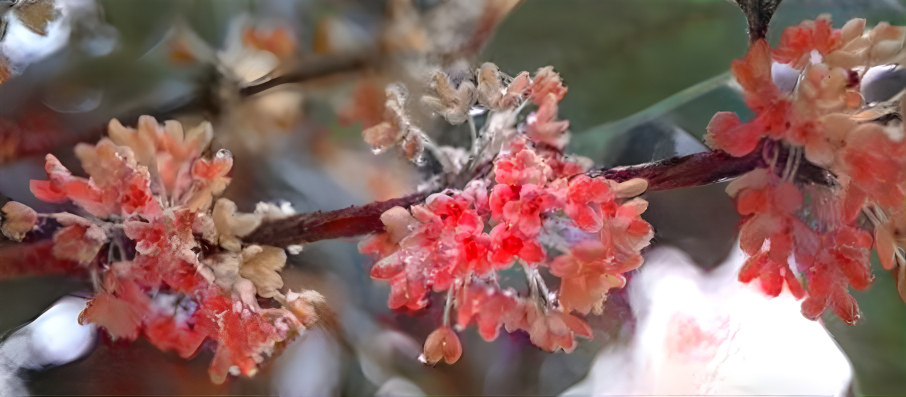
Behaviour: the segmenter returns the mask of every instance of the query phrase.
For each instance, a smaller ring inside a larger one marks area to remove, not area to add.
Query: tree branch
[[[375,55],[370,53],[362,53],[325,57],[307,61],[294,70],[284,74],[258,81],[240,88],[239,93],[242,97],[250,96],[284,84],[298,83],[348,72],[359,71],[374,63]]]
[[[748,33],[751,44],[766,37],[770,21],[782,0],[730,0],[738,5],[745,15],[748,23]]]
[[[732,179],[756,168],[766,168],[770,165],[765,159],[764,153],[774,154],[778,150],[776,164],[786,164],[790,153],[783,145],[771,140],[765,140],[754,150],[744,157],[734,157],[722,151],[714,151],[697,153],[680,157],[675,157],[655,162],[629,166],[592,170],[587,175],[594,177],[602,177],[620,182],[635,178],[642,178],[648,180],[648,191],[668,190],[712,184]],[[828,186],[836,185],[835,176],[828,171],[807,161],[802,159],[796,174],[796,181],[802,183],[815,183]],[[781,172],[780,166],[776,171]]]
[[[424,200],[430,193],[415,193],[410,195],[385,201],[375,202],[361,206],[353,206],[333,211],[299,214],[264,223],[249,235],[242,239],[247,242],[281,247],[322,240],[356,236],[378,231],[382,231],[384,227],[380,220],[380,215],[388,209],[398,206],[407,208]]]
[[[50,239],[45,239],[40,241],[20,244],[0,245],[0,281],[21,277],[73,273],[79,268],[78,263],[66,260],[57,259],[53,253],[54,242]]]
[[[602,177],[620,182],[635,178],[647,179],[649,191],[663,191],[712,184],[732,179],[757,168],[770,167],[763,154],[777,152],[777,164],[785,164],[790,153],[780,144],[767,140],[757,149],[744,157],[734,157],[722,151],[710,151],[643,164],[605,169],[590,170],[587,174],[593,177]],[[344,237],[351,237],[384,230],[384,226],[380,221],[380,214],[395,206],[408,207],[424,200],[430,193],[417,193],[405,197],[332,211],[300,214],[264,223],[243,240],[247,242],[282,247],[291,245]],[[797,182],[832,186],[836,184],[834,176],[830,172],[803,159],[796,174]],[[783,167],[777,167],[776,171],[781,172]]]

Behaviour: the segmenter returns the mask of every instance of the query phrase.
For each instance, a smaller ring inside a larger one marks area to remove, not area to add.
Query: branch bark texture
[[[722,151],[709,151],[642,164],[604,169],[594,169],[587,172],[590,177],[602,177],[620,182],[635,178],[647,179],[649,191],[660,191],[707,185],[732,179],[757,168],[765,168],[770,166],[763,153],[778,151],[776,163],[784,165],[790,153],[774,141],[765,141],[760,148],[743,157],[734,157]],[[379,218],[383,212],[395,206],[408,207],[423,201],[430,193],[416,193],[404,197],[331,211],[300,214],[264,223],[243,239],[247,242],[282,247],[328,239],[351,237],[385,230]],[[835,184],[834,176],[822,168],[803,160],[796,174],[797,182],[831,186]]]

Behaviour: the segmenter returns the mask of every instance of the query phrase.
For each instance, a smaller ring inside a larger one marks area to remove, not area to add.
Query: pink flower
[[[550,267],[551,274],[561,278],[559,293],[559,301],[564,312],[568,313],[574,311],[584,314],[594,311],[600,313],[607,293],[611,288],[622,288],[626,281],[622,273],[631,270],[614,266],[612,254],[606,246],[599,241],[593,240],[586,240],[572,247],[569,253],[559,256],[552,261]]]
[[[552,172],[545,159],[537,154],[534,150],[524,144],[514,145],[513,153],[500,155],[494,163],[495,167],[495,179],[498,184],[513,185],[533,184],[538,185],[543,185],[551,178]]]
[[[878,124],[867,123],[861,125],[850,132],[846,138],[846,145],[842,152],[843,168],[852,179],[852,183],[867,194],[871,198],[886,207],[895,208],[900,207],[906,195],[906,187],[903,182],[906,181],[906,140],[893,141],[885,132],[882,126]]]
[[[566,143],[565,135],[569,127],[569,121],[565,120],[556,120],[558,112],[558,100],[554,94],[548,94],[541,100],[537,112],[530,114],[527,120],[526,129],[526,134],[535,142],[543,143],[562,150]]]
[[[566,194],[566,201],[565,212],[577,225],[581,229],[588,232],[596,232],[600,230],[605,216],[612,216],[616,209],[615,196],[607,182],[602,178],[591,178],[583,173],[571,179]]]
[[[426,208],[437,216],[443,224],[445,231],[452,231],[457,240],[480,232],[483,228],[484,223],[480,216],[473,210],[469,209],[469,204],[467,200],[461,196],[452,197],[442,194],[434,194],[426,199]]]
[[[83,144],[77,146],[77,151],[83,162],[83,166],[92,176],[88,179],[75,177],[52,155],[47,155],[45,168],[49,181],[32,181],[31,186],[33,193],[40,199],[52,202],[61,202],[69,199],[93,215],[103,219],[112,215],[125,216],[135,213],[139,213],[148,218],[159,216],[161,211],[160,204],[150,189],[150,176],[147,169],[139,168],[133,159],[129,148],[115,146],[109,139],[102,139],[96,147]]]
[[[491,231],[490,235],[492,247],[491,256],[491,261],[496,264],[505,265],[511,263],[515,256],[529,263],[537,263],[543,261],[545,257],[545,253],[539,242],[533,237],[526,236],[519,231],[504,224],[499,224]]]
[[[456,317],[457,327],[464,328],[475,318],[479,333],[487,342],[497,339],[505,315],[517,307],[517,303],[514,298],[505,294],[498,289],[483,285],[474,283],[458,290],[456,297],[458,311]]]
[[[561,78],[558,73],[554,72],[553,67],[547,66],[537,70],[528,89],[530,100],[537,105],[541,106],[547,96],[552,95],[555,101],[558,102],[564,98],[568,89],[564,86]]]
[[[542,349],[551,352],[561,349],[568,353],[573,351],[577,345],[576,336],[587,338],[592,338],[593,334],[589,325],[579,318],[557,310],[542,310],[531,301],[519,300],[517,308],[507,314],[504,321],[507,330],[511,332],[517,329],[525,330],[529,335],[532,343]]]
[[[519,199],[506,202],[501,209],[500,218],[511,226],[516,228],[525,235],[531,237],[537,236],[540,232],[541,228],[542,214],[551,210],[555,207],[556,203],[555,198],[547,191],[536,185],[527,184],[522,186],[519,192]]]

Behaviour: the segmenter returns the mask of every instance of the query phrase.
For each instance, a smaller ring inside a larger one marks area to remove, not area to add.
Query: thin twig
[[[368,53],[324,57],[305,62],[295,70],[275,77],[271,76],[239,89],[240,96],[246,97],[286,84],[297,83],[340,74],[362,70],[374,63],[375,55]]]

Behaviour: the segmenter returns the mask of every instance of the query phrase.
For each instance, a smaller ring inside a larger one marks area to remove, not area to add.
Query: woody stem
[[[407,208],[423,201],[431,192],[419,192],[398,198],[326,212],[305,213],[265,222],[243,239],[249,243],[262,244],[281,247],[323,240],[357,236],[385,230],[379,218],[383,212],[396,206]],[[619,182],[640,178],[647,180],[649,191],[661,191],[713,184],[733,179],[754,169],[770,167],[762,154],[763,150],[759,148],[744,157],[734,157],[722,151],[709,151],[647,163],[603,169],[593,169],[585,173],[592,177],[602,177]],[[793,177],[799,183],[812,183],[829,186],[835,185],[834,175],[826,170],[803,159]],[[774,141],[766,140],[763,145],[775,150],[781,162],[785,162],[790,155],[790,151]]]

